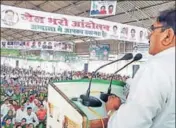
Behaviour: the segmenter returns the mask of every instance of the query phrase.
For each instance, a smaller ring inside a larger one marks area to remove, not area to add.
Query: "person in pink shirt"
[[[111,14],[113,13],[113,7],[114,9],[113,5],[110,5],[108,8],[108,13]]]
[[[100,10],[100,14],[107,14],[105,6],[101,6]]]

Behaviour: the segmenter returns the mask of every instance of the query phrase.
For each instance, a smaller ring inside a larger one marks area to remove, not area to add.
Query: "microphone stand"
[[[142,58],[142,54],[138,53],[138,55],[137,53],[133,60],[129,63],[128,63],[114,73],[111,78],[110,85],[108,89],[108,92],[107,93],[101,92],[100,99],[104,101],[105,102],[109,101],[108,100],[108,98],[110,95],[114,95],[115,94],[111,94],[111,87],[112,89],[111,85],[112,87],[112,82],[114,75],[126,67],[132,63],[141,59]]]
[[[82,99],[82,103],[84,106],[97,107],[101,107],[102,106],[102,102],[97,98],[92,96],[90,96],[90,91],[92,80],[95,75],[97,71],[106,66],[121,60],[121,59],[117,60],[116,60],[101,66],[102,67],[99,67],[96,71],[92,72],[92,74],[91,78],[89,82],[89,86],[85,95],[81,95],[80,98]]]
[[[122,70],[129,65],[135,61],[134,59],[133,61],[132,61],[121,68],[114,73],[111,77],[110,84],[108,90],[108,92],[107,93],[101,92],[100,98],[102,101],[107,102],[108,101],[108,97],[112,95],[116,95],[115,94],[111,94],[112,84],[113,79],[116,73],[120,72]]]
[[[113,63],[120,61],[121,59],[117,60],[115,60],[111,62],[104,65],[103,65],[97,69],[96,70],[96,71],[92,72],[92,76],[89,82],[89,86],[86,94],[88,97],[90,94],[91,83],[94,76],[96,75],[97,71],[104,67]]]
[[[113,61],[104,65],[103,65],[96,70],[97,71],[92,72],[92,74],[91,78],[89,82],[89,86],[85,95],[81,95],[80,98],[82,99],[82,103],[84,106],[93,107],[101,107],[102,106],[102,102],[97,98],[92,96],[90,96],[91,83],[92,83],[93,76],[95,76],[96,72],[102,68],[113,63],[117,62],[121,60],[128,60],[132,58],[134,56],[130,53],[128,54],[127,54],[120,59],[116,60]]]

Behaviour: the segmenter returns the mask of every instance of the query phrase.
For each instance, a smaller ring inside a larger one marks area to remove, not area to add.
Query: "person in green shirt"
[[[14,125],[12,123],[12,118],[6,118],[5,123],[5,125],[1,127],[4,128],[14,128]]]
[[[20,95],[23,95],[18,92],[16,92],[12,97],[12,99],[17,101],[19,106],[21,104],[21,100],[22,96]]]

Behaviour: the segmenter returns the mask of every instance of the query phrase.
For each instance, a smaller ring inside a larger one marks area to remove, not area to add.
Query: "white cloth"
[[[35,113],[39,110],[38,105],[37,107],[34,103],[33,105],[33,112],[35,112]]]
[[[35,125],[33,126],[37,126],[39,123],[39,121],[35,113],[33,112],[31,112],[31,115],[28,115],[26,111],[25,119],[26,117],[26,122],[27,124],[32,123]],[[33,122],[34,120],[35,122],[36,123]]]
[[[1,109],[1,113],[2,117],[6,116],[8,112],[10,109],[10,104],[2,104]]]
[[[19,122],[21,122],[22,119],[25,118],[26,112],[24,109],[22,112],[21,108],[17,110],[16,115],[16,120],[14,121]]]
[[[48,107],[48,102],[44,100],[43,103],[45,109],[49,108]]]
[[[110,119],[108,123],[108,128],[175,128],[175,47],[168,49],[154,56],[146,63],[145,67],[139,69],[130,86],[130,92],[126,103],[120,106],[120,107],[113,115]]]

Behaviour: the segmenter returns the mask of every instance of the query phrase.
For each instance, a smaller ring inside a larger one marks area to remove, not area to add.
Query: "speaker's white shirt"
[[[110,119],[108,123],[108,128],[175,128],[175,47],[168,49],[152,57],[145,65],[146,66],[141,67],[134,78],[130,83],[130,92],[127,100],[125,104],[121,105],[121,106],[113,115]]]

